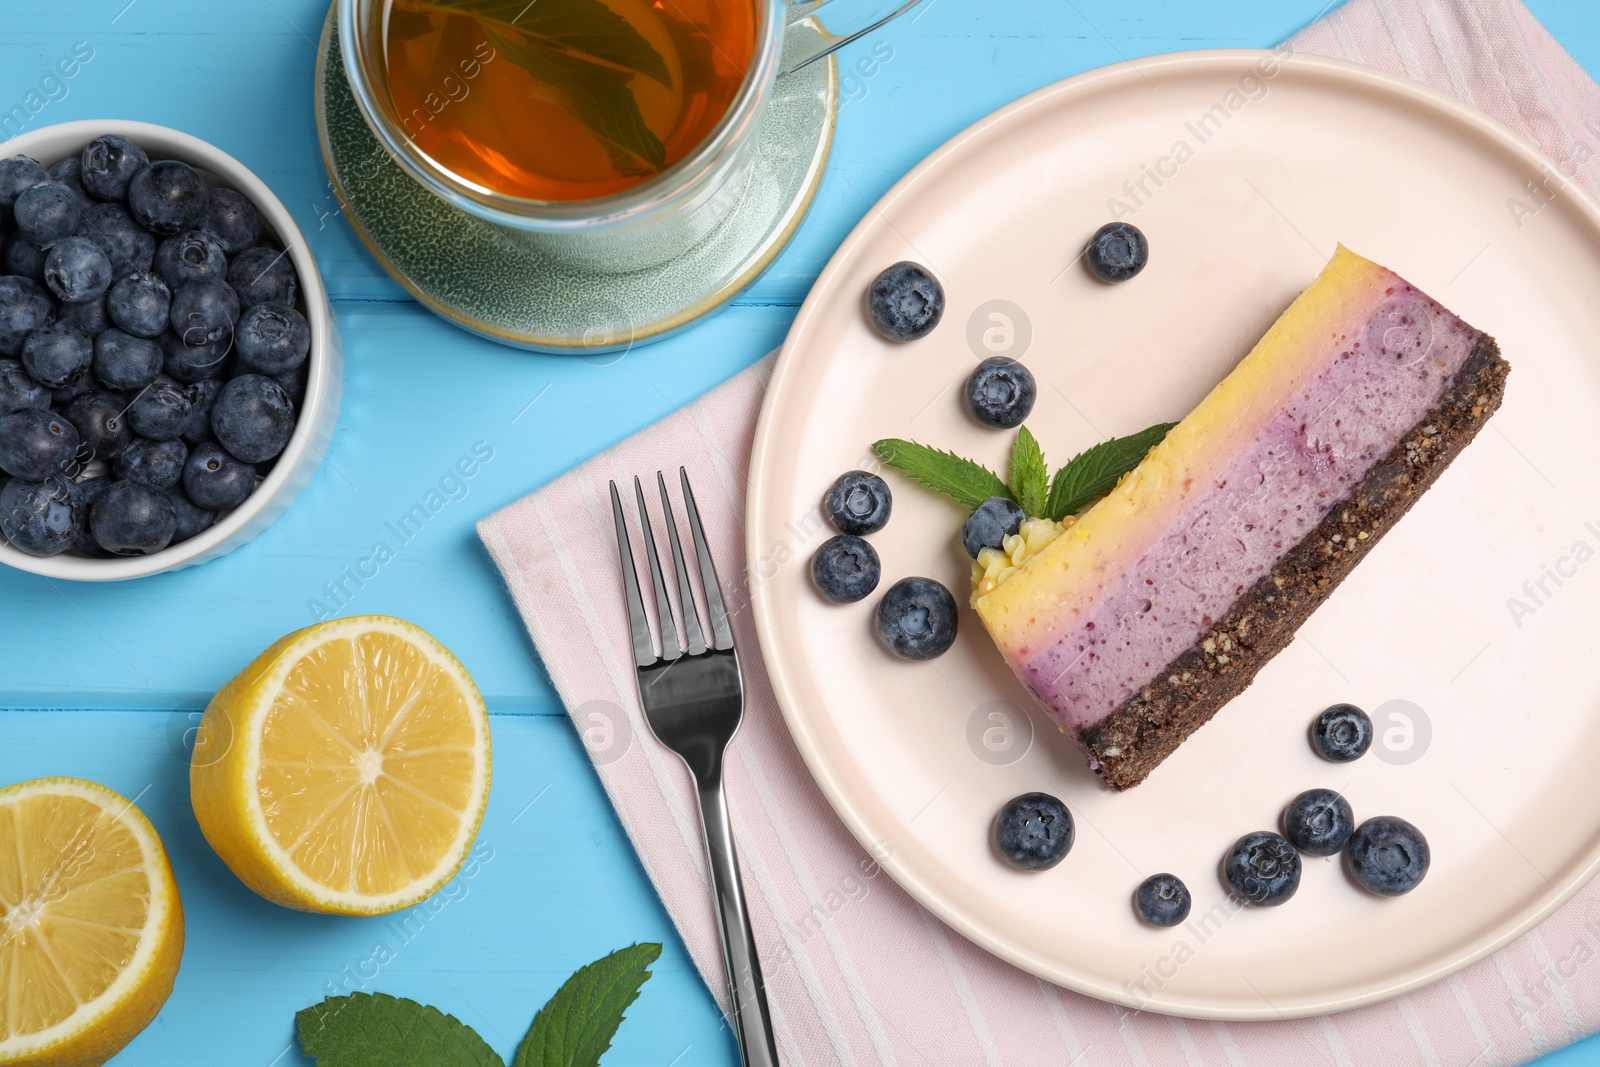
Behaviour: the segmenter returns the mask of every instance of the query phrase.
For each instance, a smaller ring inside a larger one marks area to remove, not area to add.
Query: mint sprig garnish
[[[901,439],[885,439],[874,443],[873,449],[885,463],[937,492],[950,497],[970,509],[978,507],[983,501],[992,497],[1012,497],[1012,491],[1000,477],[981,465],[951,453]]]
[[[1020,428],[1012,452],[1010,464],[1010,487],[1013,497],[1028,516],[1040,516],[1045,513],[1049,476],[1042,451],[1036,439],[1025,426]]]
[[[1100,443],[1076,455],[1049,480],[1043,453],[1035,437],[1024,427],[1020,428],[1010,459],[1010,484],[982,465],[949,452],[902,439],[884,439],[873,444],[873,450],[891,468],[973,510],[988,498],[1003,497],[1015,501],[1029,517],[1058,521],[1077,513],[1116,486],[1176,424],[1160,423],[1134,434]]]
[[[1044,516],[1058,522],[1069,514],[1074,514],[1112,489],[1123,476],[1138,466],[1150,449],[1161,442],[1175,423],[1160,423],[1132,435],[1114,439],[1095,445],[1074,457],[1055,474],[1044,510]]]
[[[384,994],[357,993],[330,998],[296,1013],[296,1029],[304,1053],[323,1067],[395,1067],[412,1064],[434,1067],[505,1067],[504,1061],[472,1028],[434,1007]],[[514,1062],[514,1067],[596,1067],[632,1004],[661,952],[660,944],[642,943],[623,948],[578,970],[537,1014]]]

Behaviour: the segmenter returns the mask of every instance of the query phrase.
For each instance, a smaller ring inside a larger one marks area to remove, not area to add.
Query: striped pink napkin
[[[934,919],[882,873],[828,808],[791,741],[764,674],[749,612],[736,611],[735,631],[744,659],[748,708],[726,768],[734,827],[784,1062],[790,1067],[838,1064],[931,1065],[1071,1065],[1421,1064],[1472,1067],[1520,1063],[1600,1029],[1600,968],[1583,966],[1600,948],[1600,883],[1592,884],[1533,932],[1488,959],[1427,988],[1376,1006],[1318,1019],[1250,1024],[1207,1023],[1132,1012],[1048,985],[984,952]],[[743,524],[747,466],[756,416],[772,365],[769,358],[670,417],[480,523],[479,530],[508,586],[632,842],[710,988],[727,1006],[720,950],[689,779],[680,763],[647,734],[633,685],[606,483],[680,462],[691,470],[711,546],[730,592],[744,566]],[[1294,50],[1341,57],[1397,72],[1462,98],[1537,143],[1556,160],[1580,160],[1579,178],[1597,188],[1587,161],[1600,134],[1600,89],[1516,0],[1354,0],[1291,40]]]

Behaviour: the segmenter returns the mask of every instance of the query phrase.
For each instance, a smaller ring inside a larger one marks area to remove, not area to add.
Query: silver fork
[[[692,541],[689,547],[701,579],[710,616],[711,646],[705,641],[665,480],[656,472],[682,612],[682,639],[676,628],[642,486],[637,476],[633,481],[661,634],[661,654],[656,653],[616,483],[609,484],[640,696],[647,722],[658,740],[684,760],[695,780],[729,985],[733,1025],[745,1067],[778,1067],[774,1036],[761,972],[737,864],[723,785],[723,757],[742,717],[742,681],[726,607],[686,471],[680,467],[680,479]]]

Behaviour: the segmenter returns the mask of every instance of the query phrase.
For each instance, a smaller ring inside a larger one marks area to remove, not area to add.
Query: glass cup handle
[[[789,74],[831,54],[840,48],[878,29],[914,8],[925,0],[895,0],[892,9],[857,29],[837,34],[825,27],[816,13],[835,0],[786,0],[788,22],[784,40],[784,52],[780,74]],[[880,2],[875,7],[880,11],[885,5]]]

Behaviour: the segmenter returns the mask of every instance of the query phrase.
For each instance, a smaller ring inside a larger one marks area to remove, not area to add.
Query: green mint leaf
[[[984,500],[994,497],[1014,498],[1012,492],[996,474],[976,463],[953,454],[908,441],[897,439],[886,439],[875,442],[872,448],[884,462],[913,480],[954,499],[968,509],[976,509]]]
[[[1010,466],[1010,485],[1014,498],[1027,516],[1036,518],[1045,516],[1049,476],[1042,451],[1032,433],[1025,426],[1020,428],[1013,449]]]
[[[640,72],[669,87],[673,84],[665,59],[635,26],[600,0],[403,0],[395,7],[440,11],[469,16],[498,30],[546,48],[592,59],[624,70]]]
[[[296,1029],[303,1053],[323,1067],[395,1067],[402,1064],[426,1064],[430,1067],[504,1067],[503,1059],[468,1026],[433,1007],[383,994],[354,993],[348,996],[332,997],[296,1013]]]
[[[1161,442],[1175,423],[1161,423],[1129,436],[1113,439],[1091,447],[1073,458],[1057,472],[1050,488],[1045,514],[1053,521],[1059,521],[1068,515],[1076,513],[1113,488],[1121,477],[1138,466],[1150,449]]]
[[[644,943],[626,947],[583,967],[570,977],[536,1016],[514,1062],[514,1067],[597,1067],[624,1017],[624,1012],[639,995],[643,983],[651,977],[648,967],[658,959],[662,948],[660,944]]]

